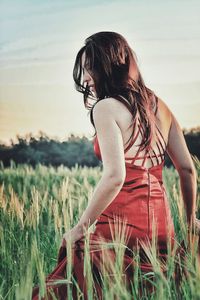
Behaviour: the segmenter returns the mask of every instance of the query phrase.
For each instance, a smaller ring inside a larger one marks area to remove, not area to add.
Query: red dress
[[[134,265],[133,250],[139,247],[140,261],[140,267],[142,272],[148,272],[152,270],[152,266],[140,244],[142,243],[146,245],[152,242],[153,222],[156,226],[157,250],[160,257],[164,260],[167,256],[167,236],[171,241],[173,247],[174,239],[174,227],[170,211],[168,200],[163,182],[162,173],[166,148],[166,144],[161,132],[157,126],[156,129],[157,140],[156,145],[157,150],[149,148],[145,150],[145,155],[141,156],[141,148],[139,147],[134,157],[130,158],[126,158],[126,177],[123,185],[120,191],[116,197],[97,219],[96,227],[94,232],[90,234],[90,255],[92,263],[92,271],[94,278],[96,291],[99,300],[103,298],[100,277],[101,266],[106,257],[108,261],[115,261],[115,250],[110,248],[102,249],[101,246],[102,237],[106,243],[118,238],[123,238],[123,231],[125,236],[124,243],[127,247],[124,254],[124,264],[123,271],[124,281],[129,287],[134,270]],[[57,298],[62,300],[67,299],[67,292],[66,285],[50,286],[52,280],[66,278],[66,268],[67,260],[66,249],[61,247],[59,251],[57,265],[53,272],[47,277],[46,281],[53,290]],[[76,242],[73,251],[73,275],[87,300],[87,284],[84,275],[84,237]],[[101,155],[97,137],[94,138],[94,151],[98,158],[101,159]],[[141,132],[141,121],[131,143],[125,152],[134,144]],[[38,299],[38,287],[34,287],[32,299]],[[144,167],[146,160],[150,160],[153,165],[149,168]],[[73,299],[77,299],[76,295],[77,289],[74,285],[73,290]],[[47,288],[48,299],[53,299],[48,292]],[[113,272],[111,269],[110,273],[111,277]],[[135,163],[140,161],[140,165]],[[108,271],[110,270],[108,265]]]

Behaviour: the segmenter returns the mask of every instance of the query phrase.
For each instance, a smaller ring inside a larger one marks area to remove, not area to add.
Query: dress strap
[[[140,132],[140,128],[139,130],[140,124],[138,124],[137,128],[138,126],[137,130],[138,129],[135,135],[135,137],[133,134],[131,141],[127,147],[126,147],[124,151],[125,153],[130,149],[137,139]]]
[[[154,146],[154,148],[150,145],[144,149],[144,155],[142,156],[139,155],[141,151],[141,145],[139,146],[135,155],[136,156],[130,157],[125,157],[126,161],[130,160],[130,164],[134,165],[135,161],[139,160],[142,162],[138,165],[144,167],[146,160],[150,160],[152,166],[156,166],[160,164],[164,161],[166,149],[166,142],[162,133],[156,124],[155,130],[156,128],[156,134],[157,140],[155,143],[156,149]],[[140,133],[143,137],[144,133],[144,129],[142,125],[142,123],[140,119],[138,119],[139,123],[138,125],[138,129],[132,142],[127,149],[130,149],[136,140],[139,134]]]
[[[125,161],[129,161],[130,159],[130,164],[134,165],[135,161],[137,160],[141,160],[141,163],[138,165],[144,167],[146,161],[149,160],[151,161],[151,165],[154,166],[161,164],[164,161],[167,144],[163,135],[157,124],[155,122],[155,134],[157,138],[154,149],[151,145],[150,145],[144,149],[144,153],[143,156],[140,156],[141,150],[142,145],[139,145],[135,155],[131,157],[125,157]],[[136,117],[133,125],[135,129],[133,136],[131,137],[131,141],[127,147],[125,148],[124,153],[126,153],[133,145],[136,142],[139,135],[144,136],[144,128],[141,120],[140,117]],[[155,96],[155,105],[156,107],[154,112],[155,116],[156,116],[158,109],[158,98],[159,97]],[[121,97],[127,101],[127,99],[120,95]],[[137,121],[138,119],[138,123],[136,127],[136,121]]]
[[[132,161],[129,163],[134,164],[135,160],[137,160],[140,152],[141,150],[141,145],[139,145],[138,149],[134,157],[132,157]],[[142,128],[143,130],[142,125],[142,123],[139,118],[138,130],[138,134],[137,134],[138,136],[140,132],[141,135],[143,135],[143,131]]]
[[[167,144],[162,133],[157,124],[156,123],[156,127],[159,133],[161,138],[163,141],[165,145],[165,149],[167,146]],[[159,137],[158,140],[160,141]]]
[[[159,97],[155,96],[156,101],[155,99],[156,103],[156,105],[155,114],[156,116],[158,109],[158,98]]]

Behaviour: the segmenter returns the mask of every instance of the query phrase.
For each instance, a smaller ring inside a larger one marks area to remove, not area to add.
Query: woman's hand
[[[72,244],[74,244],[77,240],[81,239],[81,238],[83,235],[82,231],[80,227],[76,225],[76,226],[64,233],[60,247],[66,247],[66,243],[69,242]]]

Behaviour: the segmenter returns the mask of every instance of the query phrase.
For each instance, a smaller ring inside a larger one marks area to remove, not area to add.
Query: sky
[[[45,132],[49,137],[65,140],[69,134],[84,135],[90,138],[94,131],[89,119],[88,111],[84,107],[82,94],[75,91],[72,77],[72,73],[75,57],[78,51],[84,44],[84,40],[90,35],[99,31],[116,31],[123,35],[137,55],[139,67],[145,82],[169,107],[175,115],[182,128],[190,128],[200,125],[200,19],[200,0],[146,0],[102,1],[90,0],[59,0],[55,1],[47,0],[1,0],[0,5],[0,142],[8,144],[10,139],[15,140],[17,134],[23,136],[29,133],[36,135],[41,131]]]

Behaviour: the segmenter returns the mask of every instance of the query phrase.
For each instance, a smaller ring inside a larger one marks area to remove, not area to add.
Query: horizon
[[[85,137],[86,138],[89,140],[92,140],[91,136],[89,136],[86,134],[77,134],[72,132],[70,133],[66,136],[62,138],[60,138],[56,136],[51,136],[42,131],[38,131],[40,132],[36,133],[37,134],[27,133],[24,135],[17,134],[15,139],[13,139],[11,138],[9,142],[4,143],[4,142],[0,140],[0,145],[7,146],[5,147],[9,147],[13,144],[17,144],[18,138],[20,138],[25,139],[28,143],[28,145],[30,141],[30,137],[32,137],[39,141],[38,137],[39,138],[43,136],[47,137],[47,138],[60,143],[68,141],[71,136],[77,137],[81,139]],[[196,126],[198,127],[186,128],[182,128],[183,133],[185,134],[189,134],[195,132],[200,132],[200,126]]]

